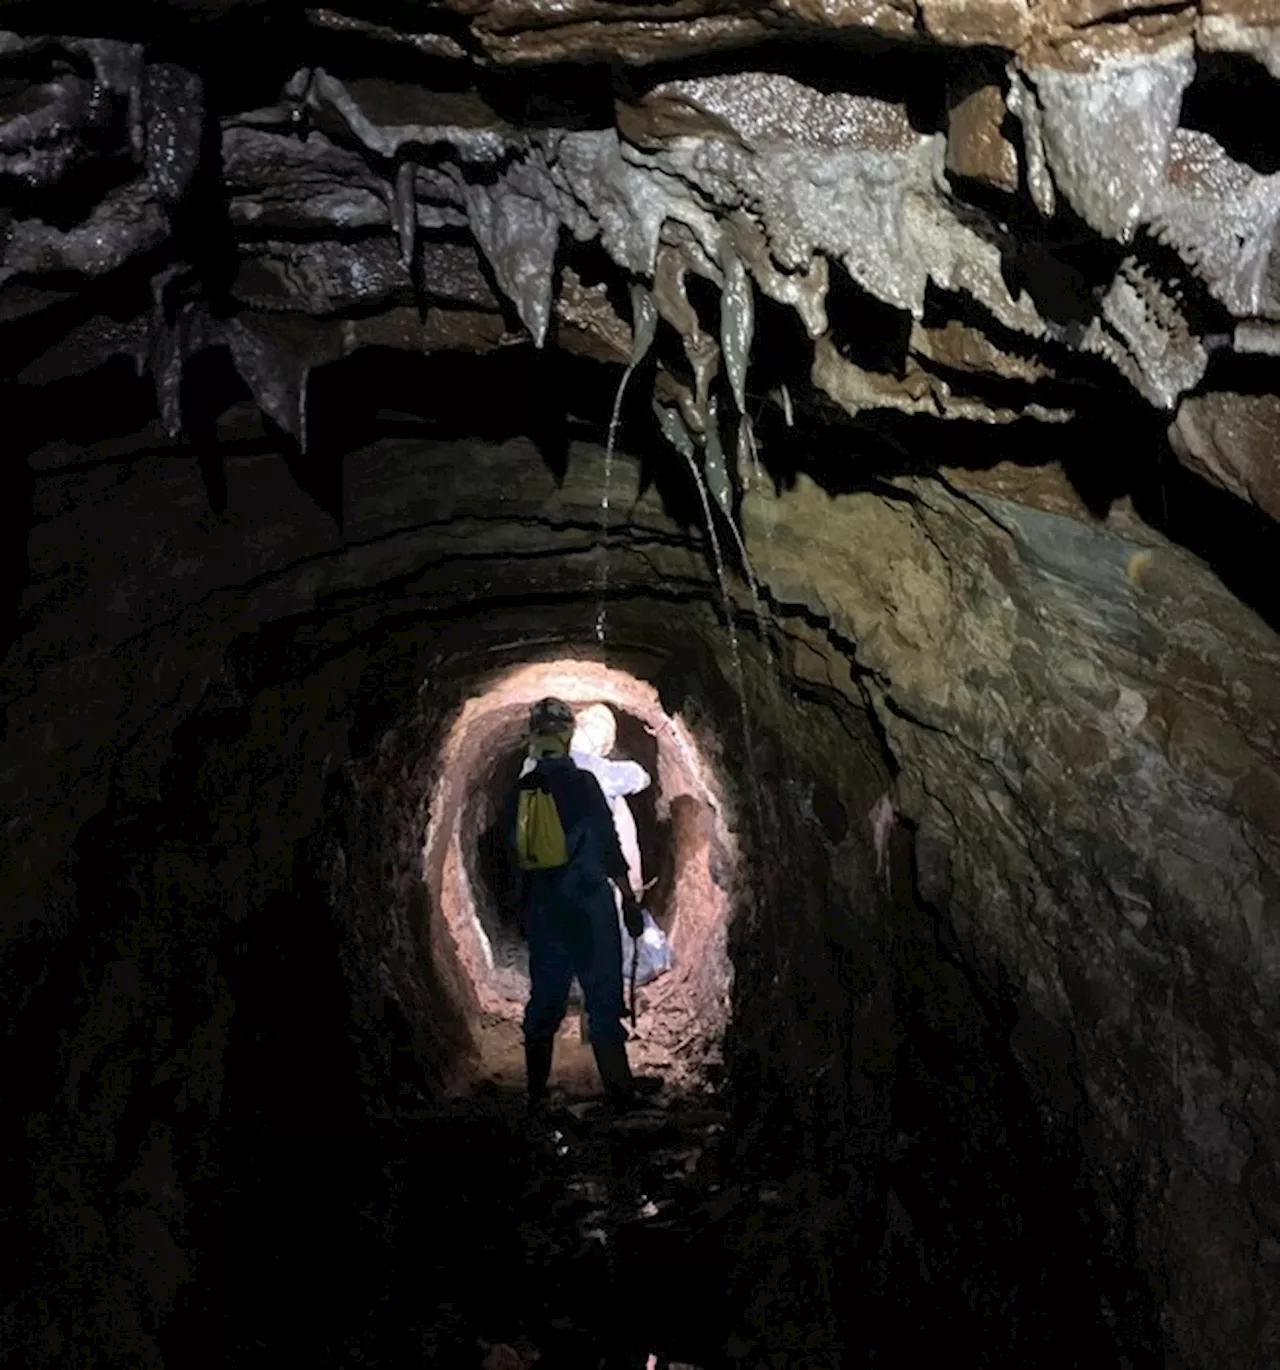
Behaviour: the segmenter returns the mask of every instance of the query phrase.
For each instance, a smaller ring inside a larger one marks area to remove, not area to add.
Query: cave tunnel
[[[635,842],[632,880],[668,941],[673,965],[636,996],[636,1033],[630,1056],[636,1066],[659,1068],[672,1080],[703,1076],[724,1032],[730,977],[726,932],[734,874],[734,838],[727,822],[722,787],[683,721],[664,712],[656,688],[634,675],[594,661],[569,658],[505,670],[465,702],[439,751],[424,854],[425,880],[433,905],[441,911],[451,954],[468,992],[460,1015],[477,1026],[462,1076],[465,1082],[479,1070],[490,1080],[520,1078],[524,1069],[520,1020],[529,992],[528,950],[521,924],[515,878],[500,826],[501,807],[520,776],[530,706],[549,695],[584,710],[606,706],[614,719],[617,740],[608,755],[642,764],[651,781],[643,791],[621,799],[631,817]],[[592,1074],[585,1050],[571,1069],[576,1018],[584,1006],[578,994],[558,1045],[557,1074]]]
[[[6,429],[0,990],[6,1029],[0,1253],[0,1361],[29,1370],[460,1366],[486,1370],[826,1370],[939,1363],[1002,1370],[1273,1370],[1280,1362],[1280,145],[1280,28],[1251,0],[1191,6],[710,2],[264,5],[237,0],[75,7],[48,0],[0,11],[0,372]],[[526,759],[529,706],[545,696],[613,712],[613,751],[651,778],[614,816],[636,835],[634,879],[672,954],[623,1018],[632,1069],[660,1087],[623,1112],[604,1099],[576,988],[555,1041],[548,1109],[528,1112],[522,1030],[530,951],[498,818]]]

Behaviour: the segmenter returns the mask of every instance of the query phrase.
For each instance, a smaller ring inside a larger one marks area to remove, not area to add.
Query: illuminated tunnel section
[[[602,702],[611,708],[619,725],[614,757],[639,761],[651,775],[651,787],[628,801],[636,821],[648,907],[670,938],[673,969],[640,990],[633,1062],[678,1080],[716,1060],[728,1013],[732,977],[725,940],[738,861],[720,786],[710,764],[684,722],[665,713],[653,686],[623,671],[592,662],[561,660],[515,668],[498,676],[463,703],[441,746],[424,852],[426,885],[448,931],[444,952],[455,961],[472,1001],[468,1006],[478,1069],[499,1076],[516,1072],[520,1018],[528,990],[527,954],[511,897],[509,876],[496,825],[502,801],[516,780],[523,755],[529,706],[546,695],[561,697],[576,708]],[[577,1037],[573,1002],[562,1036]]]

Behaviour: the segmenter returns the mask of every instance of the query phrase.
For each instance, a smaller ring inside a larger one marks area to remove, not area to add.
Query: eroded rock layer
[[[0,6],[0,320],[7,394],[26,445],[31,537],[9,550],[4,1001],[35,1060],[4,1137],[40,1218],[5,1250],[13,1285],[0,1332],[52,1366],[101,1347],[111,1365],[193,1364],[177,1327],[204,1314],[218,1127],[396,1117],[440,1089],[467,1054],[466,989],[443,953],[421,870],[435,754],[452,714],[504,666],[578,652],[633,671],[690,725],[718,773],[742,862],[728,938],[736,979],[727,1062],[746,1139],[791,1126],[788,1161],[815,1180],[804,1243],[843,1272],[832,1294],[807,1281],[814,1364],[831,1365],[845,1343],[835,1304],[862,1291],[958,1319],[997,1364],[1096,1363],[1257,1370],[1280,1362],[1280,620],[1271,588],[1280,504],[1280,26],[1266,3],[1136,6],[1104,0],[613,5],[602,0],[297,9],[280,16],[233,0],[87,21],[69,6]],[[1047,1297],[1002,1284],[1015,1269],[1074,1296],[1072,1346]],[[953,1223],[948,1206],[999,1171],[1012,1184]],[[1069,1225],[1080,1269],[1052,1245]]]
[[[1054,423],[1125,390],[1177,418],[1175,450],[1230,489],[1274,512],[1274,441],[1260,440],[1248,400],[1231,381],[1235,356],[1274,356],[1280,319],[1280,175],[1274,15],[1244,4],[1151,10],[1070,3],[715,7],[538,6],[511,1],[404,24],[395,14],[318,8],[267,22],[251,6],[215,5],[148,44],[121,18],[117,36],[5,35],[0,167],[15,190],[0,261],[0,313],[26,330],[60,309],[59,343],[22,370],[32,383],[123,352],[152,373],[166,427],[181,429],[183,368],[202,348],[225,347],[263,410],[305,445],[307,376],[365,345],[425,348],[560,344],[626,362],[637,308],[627,289],[645,290],[684,348],[658,398],[678,407],[700,450],[741,432],[755,338],[752,298],[757,292],[794,312],[818,347],[792,380],[855,416],[881,409],[999,423],[1022,417]],[[893,342],[868,355],[859,340],[882,331],[893,318]],[[712,378],[724,371],[729,392],[712,415]],[[841,278],[840,318],[829,318],[833,274]],[[1215,411],[1214,438],[1204,436],[1204,406]]]

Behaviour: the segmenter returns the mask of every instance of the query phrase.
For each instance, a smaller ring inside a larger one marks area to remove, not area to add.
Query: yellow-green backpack
[[[517,861],[522,870],[531,871],[552,869],[566,865],[568,858],[565,834],[554,798],[545,778],[535,770],[519,781],[516,826]]]

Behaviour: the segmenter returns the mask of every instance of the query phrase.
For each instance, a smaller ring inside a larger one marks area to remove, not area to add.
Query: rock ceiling
[[[1173,450],[1198,472],[1280,517],[1280,384],[1280,13],[1266,0],[1147,6],[1116,0],[865,0],[608,4],[601,0],[502,0],[304,10],[272,27],[255,6],[208,0],[167,25],[160,41],[123,18],[65,35],[0,32],[0,167],[10,188],[0,258],[0,315],[24,384],[85,372],[121,352],[152,374],[165,428],[180,432],[182,370],[194,352],[223,346],[263,411],[305,446],[307,375],[367,345],[427,350],[559,345],[620,366],[639,361],[665,322],[653,386],[662,431],[687,455],[701,451],[712,492],[731,499],[723,453],[752,449],[748,370],[767,339],[761,299],[792,313],[813,347],[778,404],[818,402],[828,416],[883,410],[960,420],[1061,422],[1124,393],[1169,416]],[[19,26],[59,27],[60,7],[8,5]]]
[[[11,1107],[41,1212],[35,1290],[21,1307],[49,1364],[48,1306],[134,1332],[171,1316],[136,1275],[178,1201],[141,1220],[124,1177],[147,1161],[154,1081],[174,1081],[178,1165],[203,1169],[223,1076],[191,1065],[226,1035],[237,985],[212,974],[232,924],[267,925],[330,821],[354,855],[339,901],[372,1052],[390,1053],[383,1003],[436,1030],[418,960],[423,812],[412,751],[496,660],[580,643],[609,607],[609,639],[656,663],[662,707],[733,720],[716,763],[777,822],[757,822],[761,901],[736,969],[762,1035],[808,1092],[834,1041],[899,1031],[872,993],[844,1018],[845,975],[876,927],[866,816],[889,783],[914,830],[920,885],[975,984],[1007,1013],[1008,1050],[1040,1103],[1078,1126],[1106,1240],[1156,1293],[1171,1364],[1227,1370],[1280,1365],[1280,1034],[1279,671],[1273,549],[1280,510],[1280,10],[1274,0],[1141,5],[1120,0],[635,0],[348,0],[345,11],[221,0],[81,7],[0,1],[0,374],[15,412],[43,420],[26,468],[30,538],[13,539],[3,773],[12,792],[2,999],[17,1006],[30,1059],[65,1063]],[[620,454],[605,451],[608,406],[623,376],[637,417],[703,476],[707,533],[734,532],[750,550],[771,622],[726,653],[708,562],[630,426]],[[508,431],[384,432],[365,447],[325,426],[390,349],[494,355],[490,395],[465,394],[470,360],[407,368],[427,411],[509,410]],[[1088,482],[1129,461],[1164,482],[1162,430],[1193,476],[1188,519],[1078,518]],[[558,475],[527,427],[539,350],[586,358],[553,374],[597,379],[589,435]],[[196,436],[209,352],[289,439],[232,405],[220,511]],[[133,364],[170,435],[190,428],[196,461],[137,429],[110,387]],[[303,487],[310,387],[313,456],[342,451],[341,520]],[[912,463],[853,474],[859,425],[910,447]],[[793,421],[791,482],[739,481]],[[321,1023],[306,974],[292,977],[298,1022]],[[769,989],[772,925],[795,974]],[[950,478],[986,446],[1020,456]],[[151,1016],[117,1006],[134,980]]]

